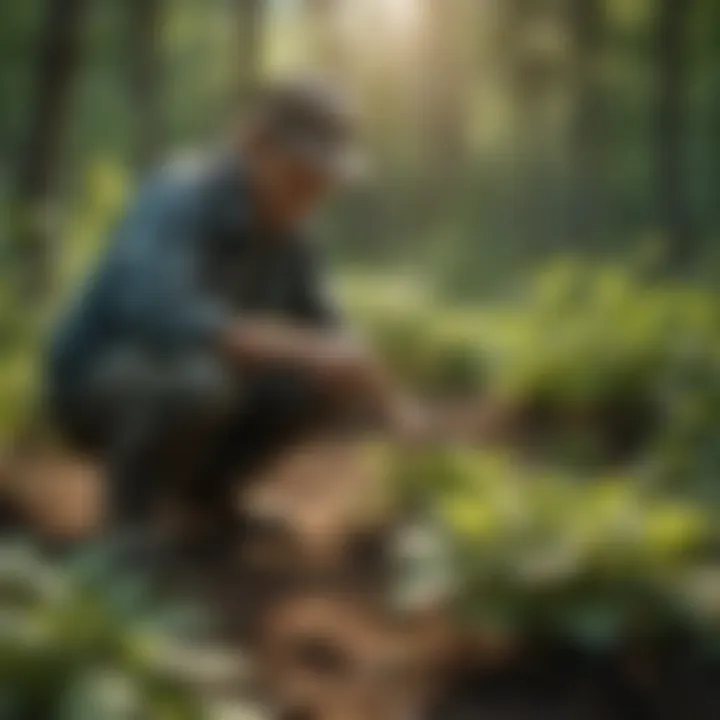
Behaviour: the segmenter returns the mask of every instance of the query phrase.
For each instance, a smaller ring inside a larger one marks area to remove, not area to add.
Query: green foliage
[[[50,322],[64,307],[64,303],[54,303],[49,307],[39,307],[18,296],[12,281],[0,286],[0,421],[0,440],[8,440],[31,420],[37,408]],[[69,219],[69,235],[58,268],[58,279],[62,297],[77,290],[76,283],[108,233],[127,191],[127,181],[123,169],[113,162],[97,160],[87,168],[81,200]]]
[[[468,407],[509,409],[514,431],[504,449],[442,448],[419,453],[389,452],[389,475],[402,503],[426,519],[449,560],[457,604],[473,624],[521,634],[545,633],[595,647],[613,645],[633,633],[661,631],[679,625],[717,634],[720,578],[708,551],[717,544],[716,522],[720,433],[720,299],[714,291],[648,278],[629,268],[563,260],[539,273],[521,296],[471,310],[448,309],[418,292],[392,304],[375,289],[366,305],[348,295],[400,373],[422,391],[445,395],[459,389],[451,376],[417,370],[453,367],[446,340],[448,331],[473,360]],[[435,577],[432,562],[419,573]]]
[[[718,620],[717,596],[703,606],[684,581],[699,563],[712,535],[712,517],[696,505],[650,494],[639,479],[624,475],[604,475],[582,483],[572,473],[525,468],[507,456],[473,451],[448,450],[430,453],[425,459],[425,484],[420,489],[444,531],[442,536],[451,565],[457,606],[471,624],[521,634],[544,633],[578,642],[614,644],[631,632],[661,631],[680,618],[714,626]],[[411,467],[395,467],[396,482],[414,478],[421,459],[413,458]],[[426,482],[434,477],[434,488]]]
[[[483,335],[494,386],[501,392],[517,395],[552,395],[560,402],[573,406],[597,402],[602,398],[653,395],[677,365],[689,362],[714,362],[719,348],[718,318],[714,293],[684,287],[652,285],[631,270],[620,266],[607,266],[561,261],[538,274],[526,297],[506,310],[501,310]]]
[[[541,271],[519,297],[472,309],[447,307],[421,292],[382,294],[383,281],[365,288],[365,301],[357,283],[348,294],[348,303],[402,379],[422,393],[446,396],[459,393],[510,409],[522,437],[568,459],[572,454],[588,460],[612,459],[641,451],[665,455],[672,445],[674,455],[681,454],[683,443],[704,434],[707,442],[716,436],[720,357],[720,304],[715,292],[669,282],[651,282],[639,272],[624,267],[562,260]]]
[[[720,320],[715,293],[684,286],[647,284],[639,274],[617,265],[600,265],[569,260],[556,262],[537,274],[529,289],[520,299],[467,310],[444,306],[417,291],[410,293],[382,293],[383,279],[367,285],[364,298],[356,283],[348,293],[348,303],[388,356],[411,381],[442,384],[445,371],[460,357],[466,357],[468,370],[476,373],[471,385],[515,398],[551,396],[568,406],[583,405],[608,396],[623,396],[627,391],[640,394],[654,392],[676,365],[714,362],[720,351]]]
[[[472,312],[440,306],[421,283],[401,277],[375,275],[367,278],[353,277],[342,283],[341,293],[351,314],[366,331],[371,341],[392,369],[409,385],[424,393],[445,395],[480,391],[484,378],[484,367],[480,331],[482,315],[476,310]]]
[[[145,718],[156,720],[189,720],[202,717],[199,706],[189,691],[167,669],[168,640],[187,634],[189,615],[159,601],[142,582],[126,574],[110,571],[109,556],[88,556],[70,566],[55,566],[26,547],[6,543],[0,551],[0,701],[11,708],[15,717],[47,717],[73,720],[92,717]]]
[[[88,263],[107,242],[107,237],[124,202],[127,198],[129,185],[126,169],[119,162],[106,158],[96,158],[86,166],[77,203],[70,219],[66,245],[63,255],[63,270],[62,279],[65,286],[78,279],[79,275],[85,272]]]

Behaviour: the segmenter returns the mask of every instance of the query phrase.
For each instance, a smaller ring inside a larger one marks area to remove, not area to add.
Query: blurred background
[[[357,449],[392,490],[393,502],[443,529],[443,560],[416,559],[413,572],[436,586],[437,565],[454,568],[449,593],[452,622],[491,634],[506,650],[536,630],[598,651],[626,642],[628,627],[687,629],[717,656],[720,607],[717,524],[720,496],[720,251],[720,134],[720,4],[715,0],[34,0],[0,5],[0,295],[0,435],[2,488],[30,525],[61,536],[92,527],[95,501],[77,466],[47,450],[38,392],[46,330],[105,243],[113,222],[146,173],[175,152],[226,139],[237,111],[263,79],[310,70],[336,74],[361,96],[373,178],[337,202],[321,223],[340,297],[406,385],[436,404],[462,445],[407,455],[377,444]],[[57,626],[34,656],[26,644],[5,644],[32,666],[48,647],[62,647],[65,616],[41,593]],[[662,707],[668,677],[656,673],[650,703]],[[87,634],[107,638],[123,624],[98,622]],[[704,696],[697,717],[715,717],[710,700]],[[158,692],[149,718],[183,716],[161,713]],[[496,642],[483,660],[502,657]],[[390,513],[397,526],[408,517],[396,509]],[[71,508],[58,520],[59,497]],[[28,564],[14,558],[9,574]],[[73,617],[85,615],[84,595]],[[348,474],[332,464],[326,473]]]
[[[29,2],[3,7],[0,88],[4,110],[0,127],[0,212],[5,296],[20,288],[21,302],[6,298],[3,325],[14,324],[31,303],[54,304],[93,257],[120,207],[145,171],[173,152],[221,137],[247,93],[265,77],[307,70],[329,71],[343,78],[363,100],[367,139],[374,158],[374,181],[339,204],[328,220],[329,245],[340,267],[422,274],[439,292],[461,300],[508,295],[535,269],[555,257],[568,254],[642,264],[656,272],[712,281],[717,263],[718,212],[714,189],[720,171],[718,160],[718,6],[710,0],[510,0],[371,0],[361,3],[338,0],[180,0]],[[14,332],[3,333],[12,348]]]

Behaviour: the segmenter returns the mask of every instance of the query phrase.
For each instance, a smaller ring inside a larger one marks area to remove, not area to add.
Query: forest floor
[[[356,441],[313,440],[291,449],[236,496],[247,522],[243,538],[222,557],[185,567],[177,593],[198,595],[224,622],[216,639],[192,646],[179,645],[171,650],[177,674],[194,686],[216,720],[264,720],[279,717],[278,707],[289,711],[282,720],[394,720],[407,717],[554,720],[618,720],[624,718],[655,720],[707,720],[720,716],[717,677],[681,660],[659,667],[654,658],[634,655],[604,660],[503,645],[502,639],[484,638],[482,646],[455,627],[449,615],[431,608],[400,616],[388,609],[388,589],[392,582],[392,567],[387,565],[388,544],[397,530],[397,520],[370,502],[380,483]],[[103,479],[98,467],[67,454],[34,452],[5,462],[0,485],[12,486],[24,520],[41,537],[53,542],[93,535],[103,523]],[[457,687],[450,694],[460,709],[428,715],[423,711],[442,690],[449,677]],[[457,422],[475,436],[486,433],[488,418],[474,417],[475,427],[464,418]],[[452,673],[460,666],[473,671],[469,685]]]
[[[244,538],[222,561],[189,566],[183,570],[178,593],[198,594],[222,618],[224,630],[220,639],[196,647],[178,646],[172,653],[180,675],[194,686],[219,720],[270,717],[268,705],[313,712],[312,717],[346,720],[405,716],[415,705],[416,686],[399,688],[398,679],[410,676],[410,636],[382,611],[382,551],[373,540],[384,541],[382,518],[369,516],[362,508],[375,483],[353,442],[313,441],[291,450],[253,481],[237,499],[249,521]],[[103,525],[103,478],[98,466],[62,452],[35,452],[6,464],[5,484],[13,486],[15,504],[35,534],[51,544],[91,536]]]

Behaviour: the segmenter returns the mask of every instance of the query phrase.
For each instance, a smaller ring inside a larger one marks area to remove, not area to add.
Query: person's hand
[[[371,372],[372,366],[366,354],[357,342],[346,336],[323,333],[310,329],[259,319],[244,319],[221,336],[220,346],[224,355],[242,366],[258,367],[262,368],[272,366],[293,367],[314,377],[319,385],[335,395],[351,392],[354,386],[362,385]]]
[[[310,367],[311,372],[316,376],[321,386],[336,394],[361,392],[372,376],[373,370],[372,364],[365,351],[355,343],[347,338],[340,336],[315,338],[313,342],[304,348],[303,353]]]

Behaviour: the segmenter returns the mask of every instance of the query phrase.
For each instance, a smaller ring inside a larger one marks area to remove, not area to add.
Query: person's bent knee
[[[210,355],[196,355],[182,358],[170,364],[163,382],[162,393],[168,412],[176,413],[180,416],[195,416],[210,419],[226,417],[237,407],[240,395],[240,380],[221,362]]]
[[[126,350],[105,358],[94,373],[85,394],[97,408],[105,408],[114,419],[130,420],[139,417],[163,417],[171,425],[224,417],[237,403],[238,383],[227,368],[210,354],[197,353],[161,358],[137,351]]]

